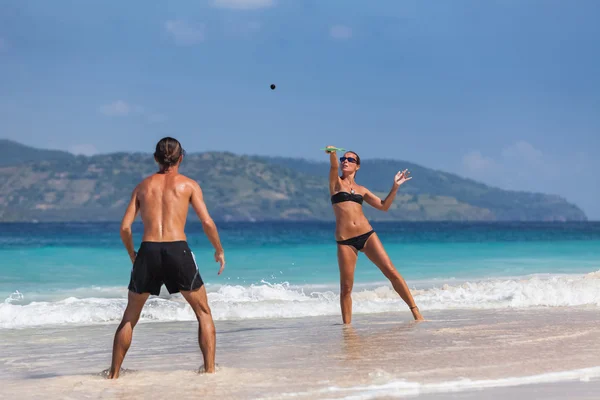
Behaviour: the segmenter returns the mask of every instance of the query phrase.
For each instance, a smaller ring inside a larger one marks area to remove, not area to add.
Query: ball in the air
[[[276,86],[275,84],[271,84],[270,86],[271,90],[273,90],[277,87]]]

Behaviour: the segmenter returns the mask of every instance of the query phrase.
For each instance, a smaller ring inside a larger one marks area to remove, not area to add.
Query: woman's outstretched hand
[[[334,146],[326,146],[326,151],[325,149],[326,154],[330,154],[331,153],[336,151],[334,150],[328,150],[331,149],[336,149],[336,147]]]
[[[409,180],[413,178],[409,176],[410,172],[406,169],[403,171],[399,171],[396,175],[394,179],[394,186],[397,188],[404,183]]]

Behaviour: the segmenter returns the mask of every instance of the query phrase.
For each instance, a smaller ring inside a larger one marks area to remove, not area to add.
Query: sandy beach
[[[126,371],[118,381],[105,380],[103,372],[110,364],[112,337],[117,324],[102,324],[79,327],[31,328],[0,331],[0,395],[7,398],[37,398],[41,392],[47,398],[110,398],[129,399],[152,396],[157,393],[180,398],[294,399],[357,399],[413,397],[428,399],[449,398],[465,399],[478,398],[483,389],[486,398],[531,398],[532,394],[546,398],[562,398],[568,390],[569,398],[584,398],[600,387],[600,314],[595,307],[571,307],[518,310],[461,310],[426,312],[428,322],[414,323],[406,312],[356,315],[351,327],[343,326],[335,316],[269,320],[217,321],[217,373],[213,375],[198,373],[202,360],[196,342],[196,326],[194,322],[141,323],[137,326],[131,348],[123,366]]]

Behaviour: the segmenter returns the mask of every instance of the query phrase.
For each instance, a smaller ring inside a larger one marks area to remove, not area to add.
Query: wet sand
[[[597,307],[559,307],[512,310],[449,310],[424,313],[428,321],[421,323],[412,322],[409,312],[355,315],[352,326],[343,326],[339,317],[315,317],[284,319],[217,321],[217,374],[198,373],[202,363],[197,341],[197,324],[193,322],[140,323],[136,328],[132,345],[123,365],[127,371],[117,381],[105,380],[103,373],[110,365],[112,340],[117,324],[10,330],[0,330],[0,397],[25,399],[43,396],[47,398],[109,398],[130,399],[157,395],[182,398],[293,399],[357,399],[415,397],[422,399],[458,398],[462,399],[511,397],[515,400],[536,397],[553,398],[590,398],[586,393],[600,389],[600,313]]]

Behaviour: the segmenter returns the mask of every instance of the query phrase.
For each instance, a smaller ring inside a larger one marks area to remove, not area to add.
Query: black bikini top
[[[363,196],[359,194],[352,194],[347,192],[341,191],[331,196],[331,200],[332,204],[334,204],[347,201],[352,201],[362,205],[363,201]]]

